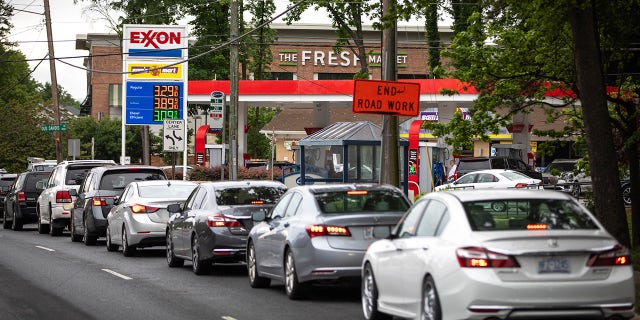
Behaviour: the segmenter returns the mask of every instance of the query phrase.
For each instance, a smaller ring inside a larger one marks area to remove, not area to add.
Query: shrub
[[[194,181],[220,181],[222,166],[210,167],[212,168],[204,167],[194,167],[190,173],[189,180]],[[271,180],[271,171],[266,169],[258,168],[252,168],[248,169],[244,167],[238,167],[237,174],[239,180]],[[274,180],[281,179],[282,175],[281,169],[275,167],[273,174]],[[229,180],[229,168],[224,165],[224,179]]]

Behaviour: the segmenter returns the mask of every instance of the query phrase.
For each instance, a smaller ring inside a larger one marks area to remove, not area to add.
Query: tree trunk
[[[577,76],[578,95],[581,102],[590,164],[595,206],[595,215],[609,232],[623,245],[630,246],[630,238],[627,220],[621,196],[613,140],[613,135],[608,113],[606,97],[606,89],[604,81],[600,56],[599,39],[597,24],[595,19],[593,2],[589,0],[583,0],[577,2],[574,8],[569,8],[569,18],[572,30],[575,65]]]

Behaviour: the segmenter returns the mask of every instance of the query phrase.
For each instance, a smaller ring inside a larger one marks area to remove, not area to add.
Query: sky
[[[80,68],[76,68],[60,62],[56,61],[56,72],[58,83],[77,100],[81,102],[85,99],[87,90],[86,85],[86,71],[82,69],[83,65],[83,57],[87,55],[88,51],[75,49],[75,39],[78,34],[99,33],[111,33],[106,22],[97,18],[95,13],[88,12],[86,8],[89,1],[78,1],[79,4],[74,5],[73,0],[49,0],[52,25],[52,35],[54,43],[54,54],[57,59],[63,58],[68,63]],[[47,43],[47,34],[44,19],[44,9],[43,0],[8,0],[7,2],[15,8],[12,20],[13,27],[8,40],[18,44],[18,48],[27,58],[31,69],[36,68],[32,75],[35,80],[41,83],[51,82],[49,62],[44,60],[40,65],[38,59],[44,58],[48,52]],[[288,0],[276,0],[276,14],[284,10],[289,2]],[[317,20],[320,15],[316,12],[312,12],[302,21],[311,22],[323,22]],[[330,23],[327,19],[326,23]]]

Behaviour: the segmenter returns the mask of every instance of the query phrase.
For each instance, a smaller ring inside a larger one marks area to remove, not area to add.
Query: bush
[[[194,167],[190,173],[189,180],[194,181],[220,181],[222,166],[210,167],[212,168],[204,167]],[[252,168],[248,169],[244,167],[238,167],[237,174],[239,180],[271,180],[271,171],[266,169],[256,168]],[[275,167],[273,174],[274,180],[281,179],[282,175],[281,169]],[[224,179],[229,180],[229,168],[224,165]]]

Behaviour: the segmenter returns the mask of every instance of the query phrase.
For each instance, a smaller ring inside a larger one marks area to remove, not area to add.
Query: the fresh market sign
[[[308,65],[319,66],[355,67],[359,67],[360,60],[353,52],[345,50],[338,53],[331,50],[324,51],[322,50],[305,50],[299,51],[295,49],[283,49],[278,51],[278,60],[280,66],[296,66],[300,65],[304,66]],[[370,52],[367,56],[369,66],[374,67],[380,67],[382,64],[382,57],[380,52]],[[397,60],[398,68],[407,68],[408,55],[406,52],[397,52]]]

